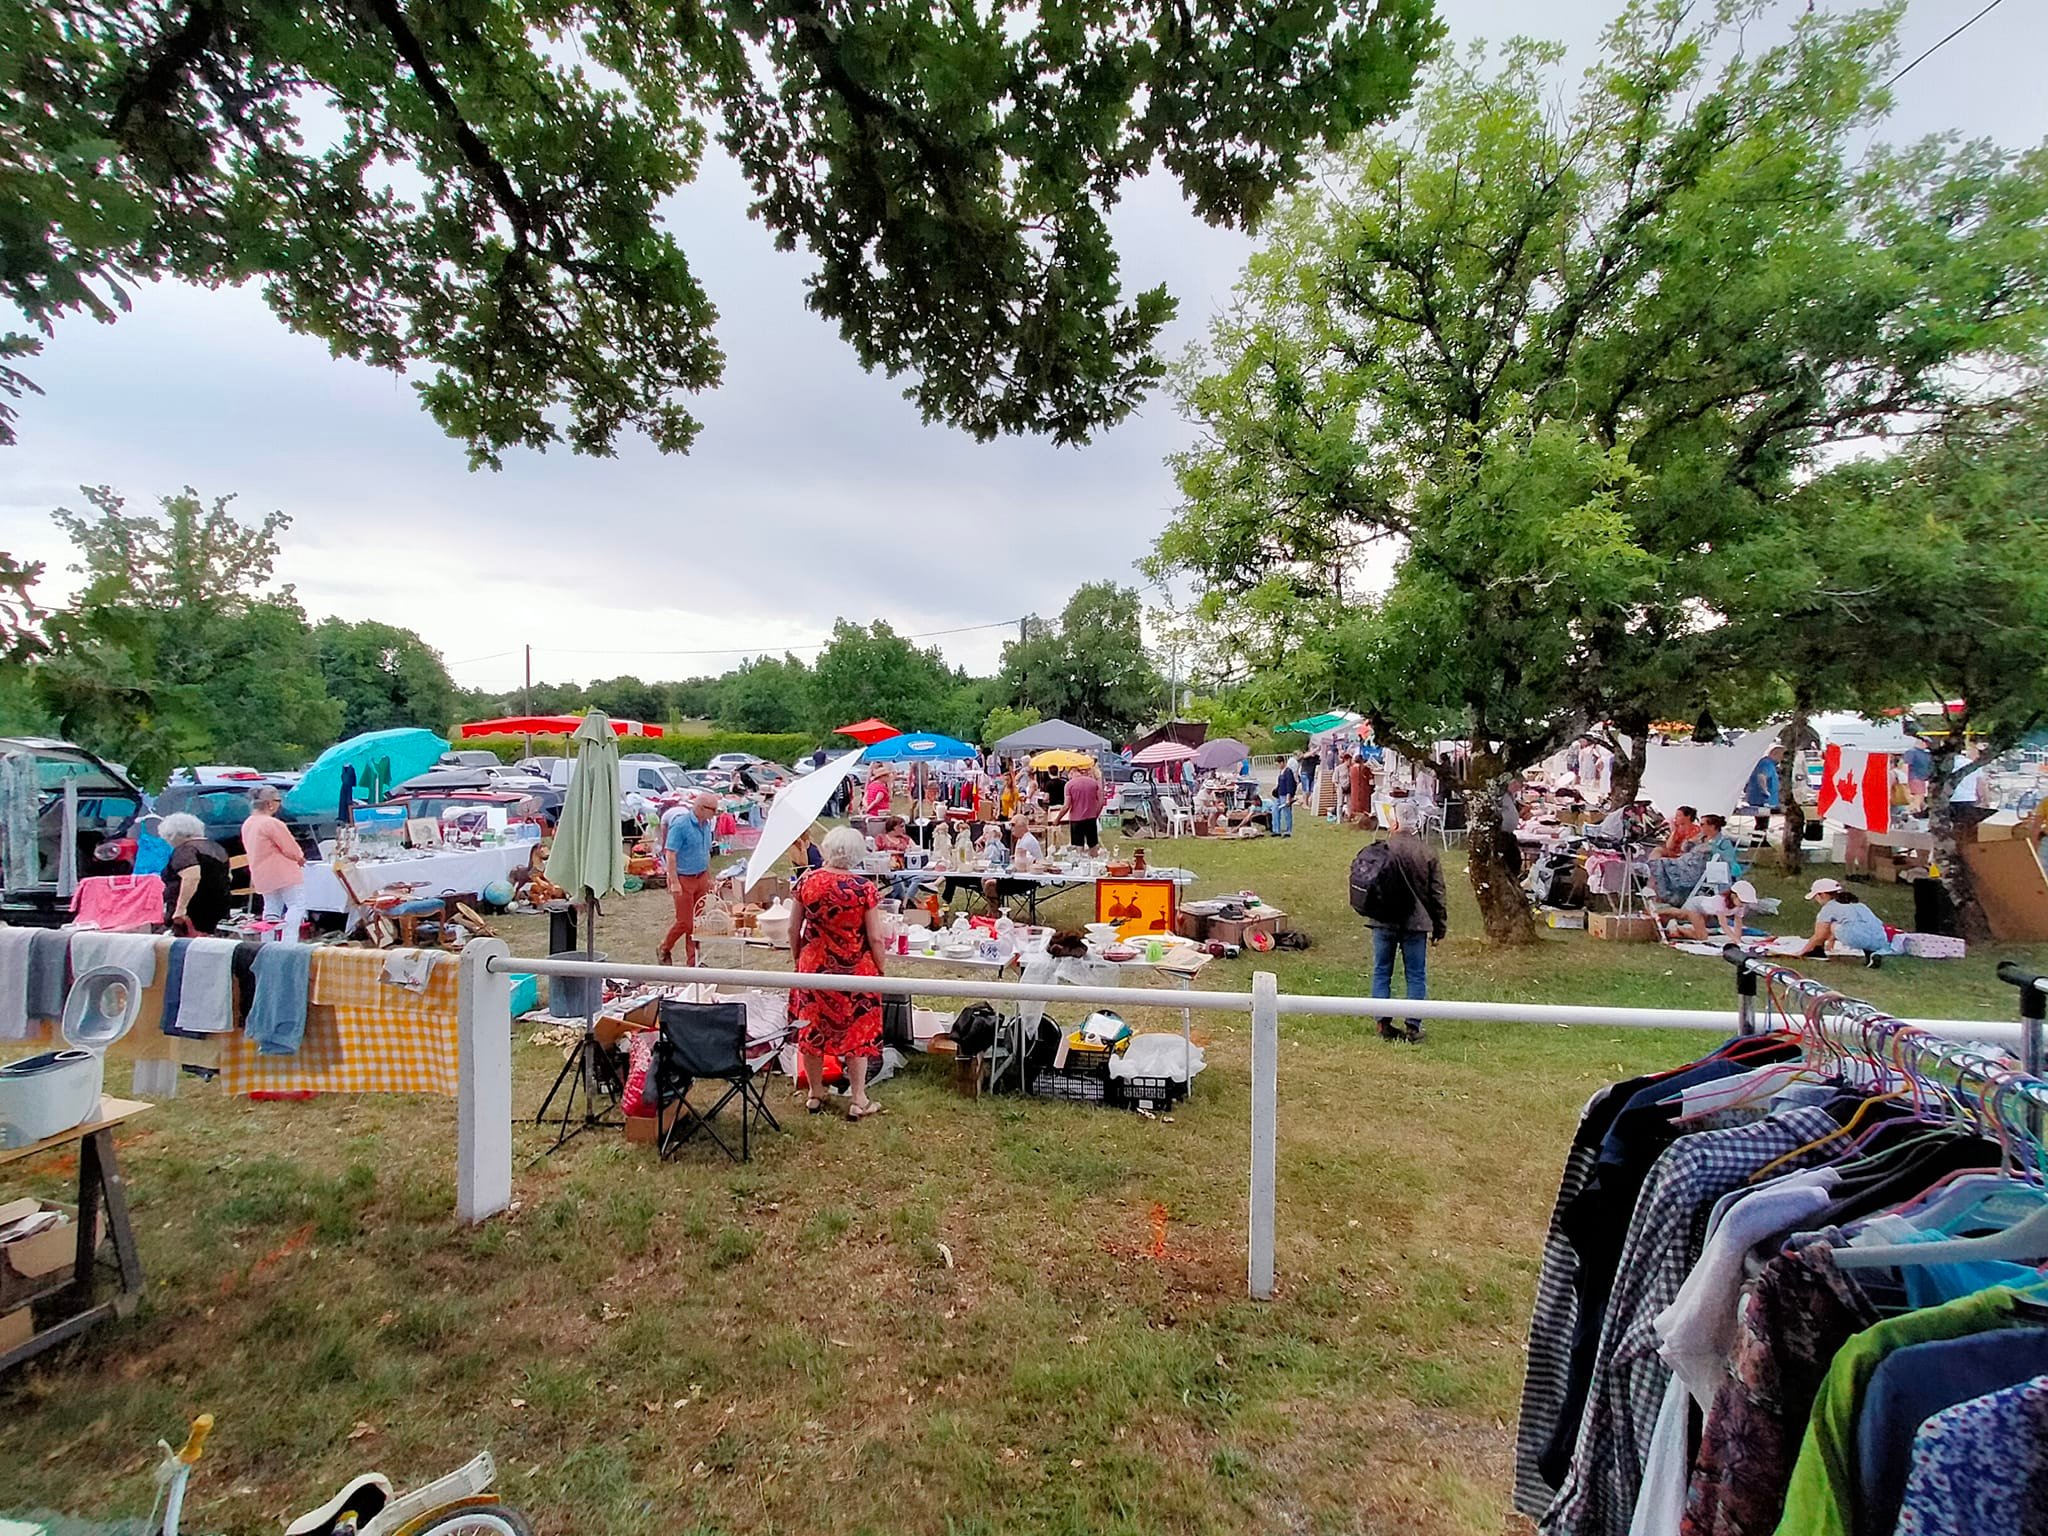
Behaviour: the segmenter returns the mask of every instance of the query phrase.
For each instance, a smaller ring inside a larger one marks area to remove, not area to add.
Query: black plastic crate
[[[1032,1096],[1068,1102],[1104,1104],[1110,1103],[1111,1082],[1104,1070],[1082,1072],[1044,1067],[1031,1078],[1030,1091]]]
[[[1110,1102],[1119,1107],[1135,1110],[1141,1108],[1156,1111],[1165,1110],[1188,1095],[1189,1086],[1185,1081],[1173,1078],[1136,1076],[1110,1078]]]

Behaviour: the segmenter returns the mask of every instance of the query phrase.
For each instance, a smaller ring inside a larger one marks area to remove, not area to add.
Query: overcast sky
[[[66,592],[68,552],[48,518],[86,483],[109,483],[139,503],[189,483],[208,496],[234,491],[245,516],[280,507],[294,518],[280,566],[313,617],[377,618],[413,627],[441,650],[460,684],[499,689],[518,683],[523,642],[534,644],[536,678],[673,677],[725,670],[749,650],[815,646],[838,615],[921,634],[975,628],[933,639],[955,663],[987,672],[1020,614],[1056,612],[1081,579],[1128,580],[1176,500],[1163,459],[1190,436],[1166,397],[1081,450],[1014,438],[983,445],[952,429],[925,426],[889,379],[863,374],[832,328],[802,309],[803,258],[778,252],[746,214],[746,186],[715,152],[670,213],[699,276],[719,307],[726,381],[693,404],[705,426],[692,455],[668,458],[629,438],[612,461],[512,451],[502,472],[469,472],[461,446],[431,425],[403,380],[329,357],[323,342],[286,333],[255,294],[157,286],[116,326],[69,320],[30,368],[47,395],[23,403],[19,446],[0,452],[0,548],[47,561],[46,602]],[[2048,51],[2048,7],[2005,2],[1900,82],[1891,140],[1952,128],[2019,146],[2048,138],[2048,99],[2038,75]],[[1135,190],[1115,221],[1129,289],[1165,282],[1182,306],[1167,349],[1176,354],[1226,298],[1251,242],[1205,226],[1157,179]],[[1455,47],[1539,25],[1585,60],[1614,0],[1438,0]],[[1908,60],[1979,9],[1982,0],[1914,0],[1902,36]]]

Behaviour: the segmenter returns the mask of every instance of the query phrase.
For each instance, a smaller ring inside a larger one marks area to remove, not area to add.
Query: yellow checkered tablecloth
[[[435,954],[427,986],[417,993],[383,979],[386,958],[398,952],[322,946],[313,954],[307,1026],[299,1051],[291,1055],[263,1056],[239,1029],[222,1045],[222,1081],[228,1092],[405,1092],[456,1095],[458,1077],[457,964],[453,956]]]

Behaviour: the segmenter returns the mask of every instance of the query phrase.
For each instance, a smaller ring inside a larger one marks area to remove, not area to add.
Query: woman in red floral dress
[[[791,938],[798,973],[865,976],[882,975],[882,928],[875,885],[853,869],[867,850],[864,838],[849,827],[828,832],[821,845],[823,866],[800,877],[795,885]],[[800,1024],[798,1042],[809,1090],[806,1109],[816,1114],[824,1106],[824,1055],[841,1058],[850,1084],[849,1119],[859,1120],[881,1111],[866,1095],[869,1064],[879,1060],[883,1005],[879,994],[800,989],[791,991],[791,1014]]]

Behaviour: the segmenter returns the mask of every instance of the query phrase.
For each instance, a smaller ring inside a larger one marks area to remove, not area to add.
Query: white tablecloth
[[[450,849],[387,862],[358,863],[352,877],[364,895],[397,884],[418,883],[422,897],[439,896],[445,891],[474,896],[493,881],[509,878],[510,872],[526,864],[534,853],[534,844],[513,844],[470,849]],[[308,909],[316,912],[345,913],[350,905],[338,877],[326,863],[307,863],[305,883]]]

